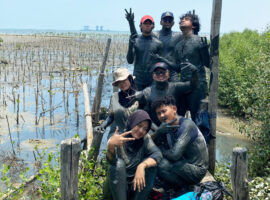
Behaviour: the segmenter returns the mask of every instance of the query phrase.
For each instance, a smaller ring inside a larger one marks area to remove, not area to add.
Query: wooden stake
[[[218,87],[218,73],[219,51],[219,42],[220,24],[221,18],[222,0],[213,0],[212,16],[211,23],[211,33],[210,38],[211,42],[210,51],[210,57],[211,61],[210,70],[211,68],[210,77],[210,84],[209,101],[209,105],[208,110],[210,117],[210,133],[213,137],[213,139],[211,140],[208,148],[209,152],[209,170],[212,175],[214,175],[215,168],[216,154],[216,125],[217,109]]]
[[[111,38],[108,38],[106,47],[105,54],[103,60],[103,61],[99,75],[98,79],[98,83],[97,86],[94,100],[92,109],[92,113],[94,113],[94,124],[97,124],[99,119],[99,112],[101,101],[102,91],[104,78],[104,74],[106,63],[108,56],[109,50],[110,48]]]
[[[248,171],[247,152],[246,148],[237,147],[233,149],[232,156],[231,175],[232,184],[233,190],[233,199],[236,200],[249,200],[248,180]]]

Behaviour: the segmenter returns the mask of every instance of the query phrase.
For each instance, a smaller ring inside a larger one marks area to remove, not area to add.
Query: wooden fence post
[[[210,38],[211,42],[210,49],[210,60],[211,58],[210,67],[211,70],[210,75],[210,82],[209,103],[208,110],[210,118],[210,133],[213,137],[214,138],[210,140],[210,143],[208,148],[209,154],[209,170],[212,175],[214,175],[216,158],[216,139],[215,141],[216,133],[216,125],[217,109],[218,87],[218,75],[219,53],[219,40],[220,26],[221,16],[222,0],[213,0],[212,16],[211,21],[211,33]]]
[[[71,138],[73,139],[67,139],[61,142],[61,156],[60,154],[61,162],[61,200],[78,200],[78,167],[81,148],[81,143],[80,139],[76,138]]]
[[[237,147],[233,149],[232,156],[231,175],[232,184],[233,190],[233,199],[236,200],[249,200],[248,181],[247,168],[248,164],[247,157],[247,152],[246,148]]]
[[[111,39],[112,38],[108,38],[107,42],[106,49],[101,68],[98,80],[98,84],[96,90],[95,96],[92,109],[93,119],[94,124],[97,124],[99,119],[99,113],[101,101],[102,92],[104,76],[104,72],[108,55],[110,47]],[[94,135],[91,147],[94,147],[94,151],[92,155],[92,157],[95,161],[96,160],[98,156],[102,138],[104,136],[101,134],[96,134],[94,131]]]

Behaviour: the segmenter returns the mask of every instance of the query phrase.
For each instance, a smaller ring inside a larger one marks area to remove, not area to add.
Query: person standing
[[[162,27],[162,29],[158,31],[155,31],[151,34],[161,41],[163,45],[162,50],[160,55],[168,60],[173,63],[175,63],[174,53],[174,49],[176,45],[182,38],[182,36],[180,32],[175,32],[171,30],[174,24],[174,16],[172,12],[167,11],[163,13],[162,13],[161,17],[160,24]],[[134,14],[130,8],[130,11],[125,10],[126,12],[126,19],[128,20],[130,28],[131,34],[132,36],[133,34],[135,38],[137,34],[137,33],[136,29],[134,25]],[[170,68],[170,76],[169,81],[179,81],[179,77],[178,73],[174,70]]]
[[[139,91],[151,85],[152,81],[151,67],[157,62],[157,59],[151,56],[151,54],[156,54],[160,55],[162,50],[162,43],[155,37],[153,37],[152,32],[155,26],[153,18],[149,15],[146,15],[141,18],[140,23],[140,28],[142,33],[140,36],[134,35],[130,36],[127,58],[128,63],[130,64],[134,63],[134,68],[133,75],[136,76],[135,83]]]

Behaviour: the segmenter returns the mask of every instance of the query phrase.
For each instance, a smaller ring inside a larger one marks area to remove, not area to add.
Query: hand
[[[158,54],[156,54],[152,52],[150,52],[150,56],[151,56],[155,59],[162,61],[163,61],[163,57],[162,57]]]
[[[146,163],[145,165],[142,161],[142,163],[140,163],[137,167],[135,175],[133,182],[133,188],[135,192],[136,189],[137,188],[140,193],[146,185],[145,182],[145,173]]]
[[[125,15],[128,22],[133,22],[134,20],[134,13],[132,13],[132,9],[130,7],[130,12],[127,11],[127,9],[125,9],[126,15]]]
[[[157,135],[160,135],[165,134],[172,131],[177,128],[179,128],[179,125],[170,125],[172,124],[177,120],[176,118],[167,123],[166,122],[162,122],[161,124],[156,131]]]
[[[207,38],[204,36],[202,37],[201,38],[202,46],[208,48],[209,46],[207,42]]]
[[[112,135],[108,142],[108,146],[117,147],[118,147],[122,146],[125,142],[135,140],[135,138],[131,137],[133,138],[126,138],[125,136],[129,135],[129,133],[130,135],[132,131],[125,132],[121,134],[118,134],[118,131],[119,129],[117,125],[115,132],[113,136]]]
[[[134,98],[137,99],[141,99],[143,95],[144,94],[140,91],[136,91],[134,95],[127,96],[126,98],[130,100]]]
[[[104,134],[105,130],[105,129],[106,128],[101,125],[99,126],[94,127],[94,132],[95,132],[99,134]]]

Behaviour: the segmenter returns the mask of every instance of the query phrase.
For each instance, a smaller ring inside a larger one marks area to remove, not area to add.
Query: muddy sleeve
[[[183,94],[191,91],[192,90],[191,83],[190,81],[185,81],[187,82],[175,82],[172,84],[174,87],[174,89],[175,93],[179,94]]]
[[[162,158],[162,154],[158,147],[155,144],[151,138],[150,135],[147,134],[145,137],[144,141],[145,155],[144,157],[146,158],[150,158],[154,159],[157,163],[158,164],[159,164]]]
[[[177,140],[176,142],[171,149],[164,152],[163,155],[165,157],[170,160],[175,161],[179,160],[183,155],[183,154],[185,151],[191,140],[191,136],[190,138],[191,133],[194,129],[194,126],[188,125],[190,126],[186,126],[180,136]]]
[[[128,50],[127,55],[127,61],[130,65],[131,64],[134,62],[135,52],[135,41],[137,40],[130,39],[129,42]]]

